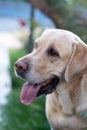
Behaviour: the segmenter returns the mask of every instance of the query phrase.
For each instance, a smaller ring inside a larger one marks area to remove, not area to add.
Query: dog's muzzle
[[[39,82],[38,84],[33,83],[35,84],[29,82],[28,80],[24,85],[23,85],[20,97],[22,103],[26,105],[28,105],[32,103],[36,98],[42,95],[46,95],[51,93],[55,90],[57,85],[59,82],[59,77],[55,76],[52,76],[52,77],[48,79],[43,82]],[[20,77],[25,79],[25,76],[28,69],[29,69],[28,64],[21,60],[19,62],[18,60],[15,64],[15,66],[16,74]]]

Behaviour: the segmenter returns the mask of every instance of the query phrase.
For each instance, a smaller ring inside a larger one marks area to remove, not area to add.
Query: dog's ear
[[[82,44],[75,44],[73,45],[74,49],[71,57],[66,67],[65,74],[65,80],[68,82],[72,80],[78,76],[82,75],[86,73],[87,73],[87,46],[85,44],[81,43]]]

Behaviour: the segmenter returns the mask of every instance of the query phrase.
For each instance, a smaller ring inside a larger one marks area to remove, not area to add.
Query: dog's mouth
[[[57,85],[59,82],[59,78],[57,77],[55,77],[51,79],[46,81],[46,82],[41,83],[37,84],[32,84],[28,82],[24,83],[24,85],[23,85],[20,97],[21,102],[26,105],[29,105],[30,104],[38,97],[45,94],[46,95],[51,93],[55,90]]]

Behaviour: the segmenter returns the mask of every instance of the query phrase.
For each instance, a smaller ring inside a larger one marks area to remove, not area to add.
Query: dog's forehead
[[[62,57],[66,55],[71,55],[73,50],[73,44],[78,44],[82,42],[82,40],[75,34],[69,31],[58,29],[49,29],[45,30],[42,34],[35,42],[36,42],[39,47],[40,45],[41,50],[43,50],[43,51],[48,49],[48,48],[53,46],[54,47],[59,51]]]
[[[52,43],[63,44],[67,44],[67,45],[71,44],[71,45],[81,39],[76,35],[73,33],[69,31],[58,29],[46,29],[42,34],[42,35],[35,41],[40,43],[43,44],[41,43],[46,44]]]
[[[42,34],[37,40],[38,41],[36,41],[38,45],[43,52],[51,47],[57,48],[55,49],[58,50],[62,58],[63,57],[64,57],[72,54],[73,48],[73,46],[74,44],[78,44],[82,43],[82,40],[75,34],[69,31],[58,29],[49,29],[45,30]]]

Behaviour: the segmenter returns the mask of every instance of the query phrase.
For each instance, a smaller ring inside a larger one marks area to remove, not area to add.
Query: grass
[[[24,106],[24,105],[20,103],[19,97],[20,93],[20,89],[14,89],[11,93],[8,98],[9,98],[9,100],[8,104],[4,107],[2,111],[3,111],[2,118],[3,116],[3,121],[5,121],[0,124],[0,130],[49,130],[49,126],[45,116],[45,105],[44,100],[45,102],[45,97],[42,97],[37,100],[32,104],[29,106]]]
[[[11,50],[10,52],[10,56],[11,66],[10,71],[12,79],[12,85],[13,89],[9,96],[8,97],[8,101],[7,105],[3,106],[5,107],[0,107],[0,110],[2,110],[2,114],[1,112],[2,118],[3,119],[0,123],[0,130],[48,130],[50,129],[45,115],[45,98],[44,96],[40,98],[30,105],[28,106],[24,106],[24,105],[20,103],[20,95],[21,87],[24,81],[17,78],[14,73],[14,63],[21,57],[25,55],[26,55],[26,51],[23,49],[19,49],[21,50]]]

